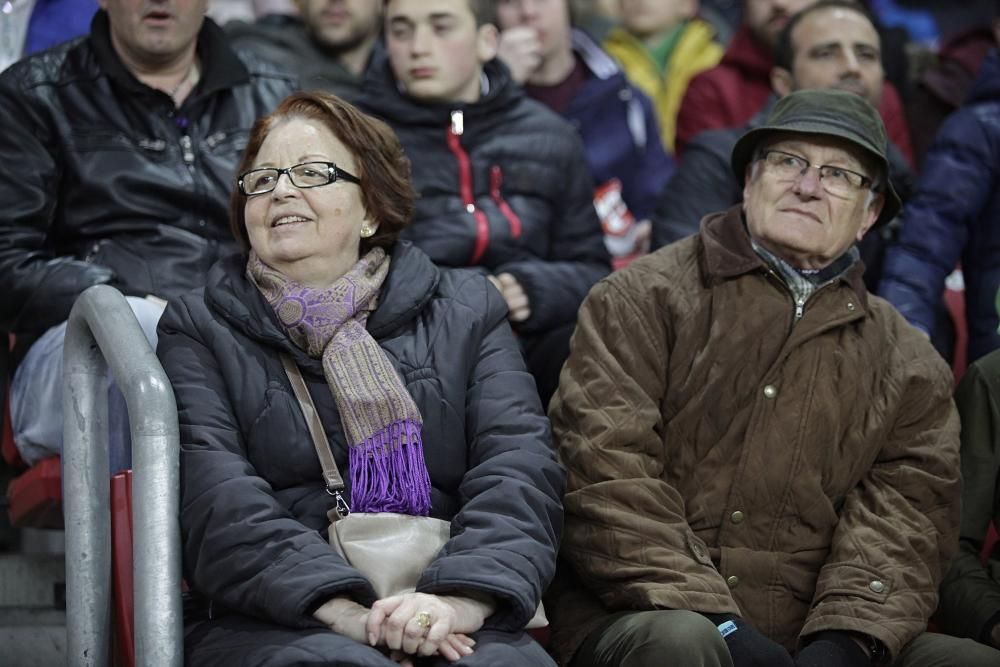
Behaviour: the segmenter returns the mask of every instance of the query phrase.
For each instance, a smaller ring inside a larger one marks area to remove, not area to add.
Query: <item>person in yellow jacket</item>
[[[700,3],[696,0],[619,0],[622,25],[611,30],[605,39],[604,48],[618,60],[630,81],[653,100],[659,121],[662,140],[666,149],[673,153],[677,111],[689,81],[697,74],[718,64],[723,54],[723,47],[716,41],[714,28],[707,22],[697,17]]]

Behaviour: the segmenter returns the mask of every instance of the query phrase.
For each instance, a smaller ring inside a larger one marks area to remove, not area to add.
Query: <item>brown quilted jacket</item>
[[[549,598],[555,651],[565,663],[591,628],[612,611],[666,608],[739,613],[772,639],[794,650],[801,636],[828,629],[864,632],[880,639],[894,655],[923,629],[936,605],[938,584],[956,548],[959,517],[958,419],[951,398],[951,373],[927,340],[882,299],[865,293],[861,263],[811,296],[798,320],[789,290],[754,253],[737,208],[706,218],[699,234],[648,256],[599,282],[585,301],[550,415],[559,452],[569,474],[562,579]]]

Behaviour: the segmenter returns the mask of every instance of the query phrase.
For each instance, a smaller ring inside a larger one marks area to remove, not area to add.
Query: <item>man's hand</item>
[[[824,631],[816,634],[814,639],[804,648],[799,652],[795,659],[795,667],[869,667],[872,663],[872,657],[868,648],[868,643],[862,636],[853,633],[833,631]]]
[[[525,83],[541,64],[541,45],[536,31],[530,27],[520,26],[504,30],[500,35],[498,57],[507,65],[515,82],[519,84]]]
[[[469,598],[454,596],[443,596],[419,593],[410,593],[382,599],[375,603],[367,620],[366,630],[368,643],[372,645],[383,644],[389,649],[409,655],[428,656],[438,654],[453,662],[472,653],[474,642],[467,635],[479,630],[488,616],[493,613],[493,605]]]
[[[509,319],[514,322],[522,322],[528,319],[531,314],[529,300],[521,285],[514,276],[508,273],[502,273],[496,276],[490,275],[489,279],[502,295],[509,309]]]
[[[725,640],[730,652],[734,667],[795,667],[792,659],[787,650],[761,633],[752,625],[742,618],[732,614],[715,614],[707,613],[703,614],[717,625]]]

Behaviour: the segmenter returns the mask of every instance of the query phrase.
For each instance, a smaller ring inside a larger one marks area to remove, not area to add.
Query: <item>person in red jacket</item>
[[[770,73],[773,66],[773,50],[778,34],[796,12],[816,4],[816,0],[745,0],[743,22],[735,34],[721,62],[716,66],[697,75],[689,84],[678,113],[675,152],[680,157],[688,141],[703,130],[743,126],[762,108],[771,92]],[[897,146],[912,165],[913,159],[910,137],[899,94],[887,81],[879,108],[879,112],[885,124],[890,141]]]

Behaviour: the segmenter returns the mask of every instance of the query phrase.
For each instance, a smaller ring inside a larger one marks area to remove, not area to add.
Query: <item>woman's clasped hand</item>
[[[315,618],[329,626],[333,631],[363,643],[386,650],[393,659],[404,665],[411,664],[410,657],[440,655],[453,663],[474,652],[475,642],[469,635],[479,630],[494,608],[487,602],[459,596],[445,596],[421,593],[409,593],[380,599],[369,609],[347,597],[336,597],[319,607],[314,614]]]

